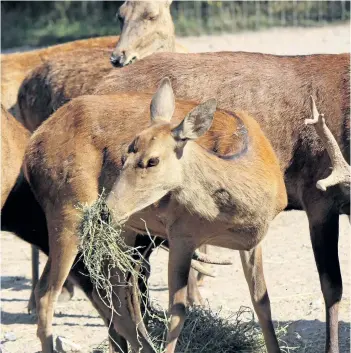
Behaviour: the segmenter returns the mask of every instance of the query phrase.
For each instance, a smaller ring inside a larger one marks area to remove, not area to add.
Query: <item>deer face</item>
[[[121,35],[116,47],[111,56],[111,62],[113,66],[125,66],[156,52],[163,51],[174,51],[174,27],[170,12],[170,5],[172,1],[127,1],[120,7],[118,16],[120,20],[122,29]]]
[[[203,135],[211,126],[216,106],[215,100],[210,100],[198,106],[189,113],[177,127],[172,127],[170,121],[173,114],[175,105],[173,93],[169,79],[167,78],[162,80],[159,88],[151,101],[151,126],[136,136],[129,146],[126,154],[123,158],[123,167],[119,176],[115,183],[107,200],[107,204],[117,221],[122,221],[134,213],[147,207],[154,203],[170,192],[181,187],[184,182],[183,174],[184,162],[183,152],[188,140],[193,140]]]

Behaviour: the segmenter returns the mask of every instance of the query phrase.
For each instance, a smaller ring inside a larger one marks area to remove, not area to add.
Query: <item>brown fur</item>
[[[49,233],[49,241],[52,245],[48,263],[37,289],[37,303],[39,319],[38,334],[42,342],[43,352],[52,352],[52,345],[50,341],[53,303],[75,257],[77,240],[75,232],[80,217],[74,206],[77,202],[93,203],[104,187],[109,194],[121,169],[121,158],[136,134],[149,126],[149,103],[152,96],[145,94],[121,94],[117,96],[88,96],[77,98],[61,108],[48,120],[36,130],[26,153],[25,173],[47,217]],[[208,233],[203,229],[194,231],[199,236],[194,244],[195,248],[205,242],[240,249],[251,249],[257,245],[266,232],[270,220],[286,206],[286,193],[278,162],[269,143],[254,120],[244,113],[237,114],[239,118],[225,112],[217,111],[210,131],[198,141],[200,145],[198,152],[209,158],[209,165],[216,169],[216,163],[225,163],[229,167],[228,172],[236,174],[240,179],[234,188],[226,190],[231,195],[234,190],[242,190],[238,196],[239,209],[242,216],[247,212],[240,225],[234,221],[229,221],[234,229],[240,228],[242,233],[250,234],[246,240],[235,245],[228,243],[228,235],[218,242],[206,237]],[[262,273],[260,250],[258,245],[248,259],[242,254],[243,262],[254,304],[264,331],[269,352],[278,352],[270,316],[269,301]],[[142,344],[144,352],[152,352],[151,348],[142,335],[139,343],[136,337],[135,328],[122,303],[122,317],[115,316],[115,328],[137,349]],[[167,237],[164,228],[157,220],[156,214],[160,213],[167,202],[167,197],[156,206],[149,207],[145,213],[147,224],[151,232]],[[177,102],[174,117],[177,122],[196,105],[188,102]],[[216,156],[205,152],[204,148],[222,154],[242,153],[241,157],[232,162],[222,161]],[[239,130],[243,123],[248,131],[248,152],[242,152],[246,140]],[[211,232],[228,220],[219,218],[211,220],[212,228]],[[145,232],[145,228],[139,222],[131,221],[128,225],[133,229]],[[173,338],[169,338],[170,344],[167,351],[172,352],[174,342]],[[218,194],[217,199],[218,204],[223,203],[223,195]],[[199,174],[191,177],[195,180],[202,180]],[[215,170],[215,175],[222,175],[222,169]],[[170,289],[174,294],[174,283],[170,281]],[[205,181],[213,174],[204,173]],[[228,209],[232,210],[233,205],[229,200]],[[180,314],[172,309],[175,318]],[[247,229],[248,222],[255,226]],[[172,245],[170,251],[170,260],[173,255]],[[260,174],[261,178],[251,176]],[[164,134],[168,134],[165,126]],[[264,296],[265,302],[260,303]],[[120,299],[125,297],[120,294]]]
[[[176,97],[198,101],[213,97],[217,98],[219,107],[232,110],[241,109],[248,111],[259,123],[272,144],[284,172],[290,208],[303,209],[307,212],[310,225],[311,237],[327,309],[327,321],[326,352],[338,353],[337,322],[337,305],[341,298],[342,286],[337,247],[338,231],[338,214],[349,210],[349,200],[341,193],[338,187],[329,188],[327,192],[322,192],[315,187],[317,181],[330,175],[330,159],[313,128],[304,125],[304,120],[310,117],[309,96],[313,95],[318,103],[319,110],[325,114],[326,122],[339,145],[346,161],[350,162],[350,77],[350,54],[293,56],[292,57],[240,52],[235,53],[224,52],[220,53],[187,54],[163,53],[155,54],[121,70],[113,70],[101,82],[95,93],[101,94],[122,92],[135,90],[153,92],[163,76],[171,77]],[[29,119],[38,113],[25,98],[24,91],[20,106]],[[40,101],[43,94],[41,87],[36,87],[36,97]],[[49,115],[42,114],[39,120],[44,121]],[[67,67],[63,66],[57,71],[66,71]],[[55,103],[56,97],[51,96],[50,101]],[[54,78],[50,84],[55,87]]]
[[[109,50],[110,53],[118,41],[119,37],[117,36],[109,36],[105,37],[102,37],[79,40],[67,43],[56,45],[41,49],[21,53],[1,54],[1,81],[2,103],[6,109],[9,109],[15,105],[19,88],[25,77],[37,66],[59,55],[81,49],[104,49]],[[108,61],[109,55],[107,55],[106,60]]]
[[[29,140],[30,134],[1,104],[1,208],[2,208],[9,194],[15,183],[20,171],[26,146]]]

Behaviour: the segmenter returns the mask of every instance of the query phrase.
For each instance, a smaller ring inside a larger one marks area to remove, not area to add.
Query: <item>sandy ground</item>
[[[307,218],[304,212],[291,211],[279,215],[271,225],[269,233],[264,241],[264,262],[266,279],[271,299],[273,317],[277,325],[287,326],[287,340],[290,346],[300,346],[295,352],[319,353],[323,351],[325,322],[323,300],[309,238]],[[2,232],[1,237],[1,340],[2,352],[21,353],[34,353],[40,351],[40,346],[35,334],[36,330],[35,320],[27,314],[26,304],[30,294],[30,247],[11,234]],[[350,28],[346,25],[313,29],[280,29],[254,33],[243,33],[236,35],[225,35],[216,37],[180,38],[179,41],[193,51],[242,50],[281,54],[337,53],[349,51],[350,45]],[[107,332],[99,316],[81,292],[77,289],[74,299],[67,303],[58,305],[54,322],[55,333],[66,337],[82,346],[84,352],[91,352],[91,348],[107,338]],[[201,292],[213,309],[222,307],[226,311],[237,311],[241,305],[251,306],[247,286],[241,268],[240,259],[237,252],[212,247],[212,254],[233,258],[234,265],[214,268],[217,278],[206,278]],[[341,217],[339,251],[344,287],[344,294],[340,310],[340,353],[350,353],[350,226],[347,217]],[[152,257],[151,295],[153,299],[165,307],[167,302],[167,253],[160,249]],[[13,332],[15,340],[11,342],[4,337]],[[41,269],[45,263],[44,254],[41,258]]]

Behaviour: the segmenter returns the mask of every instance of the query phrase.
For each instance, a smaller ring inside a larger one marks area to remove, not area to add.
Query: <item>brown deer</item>
[[[29,131],[22,126],[5,108],[1,103],[1,207],[2,209],[13,187],[20,172],[23,160],[24,152],[30,137]]]
[[[41,49],[19,53],[1,54],[1,95],[2,103],[6,109],[11,109],[16,105],[18,91],[21,84],[25,77],[37,66],[59,55],[60,55],[81,49],[89,49],[93,51],[96,49],[102,49],[109,50],[106,54],[105,60],[108,62],[108,55],[114,47],[119,38],[118,36],[109,36],[105,37],[102,37],[79,40],[67,43],[56,45]]]
[[[238,52],[233,52],[194,54],[158,53],[127,67],[117,70],[111,70],[110,74],[103,79],[96,90],[96,94],[106,94],[130,91],[150,91],[156,88],[163,76],[171,77],[176,98],[198,101],[215,97],[220,108],[232,110],[239,108],[247,111],[257,119],[266,135],[270,140],[279,159],[281,167],[284,172],[289,202],[289,208],[306,210],[309,221],[311,238],[326,308],[326,353],[338,353],[338,305],[342,296],[342,283],[338,255],[338,235],[339,213],[349,213],[349,200],[338,186],[330,187],[324,192],[315,187],[317,181],[329,175],[330,159],[313,128],[304,125],[304,119],[310,118],[310,106],[308,98],[311,94],[316,97],[321,109],[346,161],[350,161],[350,114],[350,54],[294,56],[279,56],[263,54]],[[32,116],[40,116],[41,121],[47,118],[30,100],[26,100],[25,89],[20,98],[20,106],[30,120]],[[31,88],[31,94],[36,96],[39,103],[45,93],[41,85]],[[54,73],[50,83],[53,93],[56,85]],[[37,75],[44,81],[46,72],[37,70]],[[54,93],[48,102],[52,104],[58,100]],[[68,69],[64,66],[55,68],[59,73]]]
[[[140,223],[140,217],[146,220],[148,229],[153,233],[168,239],[170,249],[169,266],[169,277],[171,322],[167,352],[173,352],[184,318],[185,296],[191,257],[195,249],[205,243],[241,250],[241,256],[253,303],[262,327],[269,352],[280,352],[271,319],[269,299],[264,280],[260,243],[267,230],[269,223],[286,205],[286,192],[278,162],[269,143],[254,120],[244,113],[234,114],[216,110],[215,99],[199,105],[183,101],[175,103],[169,80],[165,79],[152,99],[151,108],[152,126],[148,127],[150,94],[121,94],[117,96],[85,96],[77,98],[57,110],[52,117],[35,131],[25,156],[25,175],[47,217],[50,249],[48,262],[36,290],[38,317],[38,333],[44,353],[52,352],[52,318],[55,301],[77,255],[77,228],[80,218],[75,206],[77,202],[93,204],[104,187],[109,196],[107,200],[114,215],[118,218],[131,214],[125,228],[145,233],[145,225]],[[114,328],[131,343],[133,349],[145,352],[154,352],[145,336],[137,337],[135,326],[126,307],[123,294],[118,296],[123,305],[119,305],[120,315],[113,315]],[[127,209],[119,209],[118,194],[125,200]],[[139,195],[133,199],[128,191],[130,185]],[[127,193],[121,193],[124,184]],[[126,240],[131,232],[126,230]],[[135,175],[130,171],[137,167]]]
[[[326,307],[326,353],[338,353],[338,306],[342,296],[342,281],[338,256],[339,214],[349,213],[349,198],[338,185],[329,188],[324,192],[315,187],[317,181],[328,176],[331,163],[330,158],[313,129],[304,125],[304,120],[310,118],[310,106],[308,97],[312,95],[316,97],[321,109],[327,118],[327,123],[339,146],[346,161],[350,162],[350,54],[314,55],[292,57],[240,52],[234,53],[224,52],[222,53],[184,54],[159,53],[144,59],[136,64],[111,73],[103,79],[96,91],[97,94],[109,94],[129,90],[143,91],[155,89],[163,76],[171,77],[176,97],[180,99],[203,100],[213,97],[217,98],[219,107],[232,110],[238,108],[248,111],[260,124],[264,132],[271,142],[284,171],[289,203],[289,208],[305,210],[308,217],[312,244]]]
[[[42,82],[36,72],[31,76],[34,85],[40,84],[44,89],[48,88],[46,98],[53,96],[59,97],[59,103],[51,104],[50,100],[43,104],[39,103],[35,95],[33,96],[27,91],[27,98],[30,98],[33,104],[39,104],[38,108],[44,116],[49,115],[68,100],[64,97],[73,97],[85,94],[92,93],[96,83],[111,70],[108,58],[116,43],[120,46],[119,36],[109,36],[80,40],[23,53],[7,54],[1,54],[1,64],[2,68],[1,81],[2,101],[6,108],[11,110],[15,117],[32,132],[36,129],[43,120],[33,116],[29,119],[21,115],[16,104],[19,88],[26,76],[37,66],[42,64],[49,77],[51,72],[56,70],[47,61],[56,57],[60,65],[65,63],[76,70],[76,58],[80,57],[80,68],[78,77],[72,71],[61,77],[62,83],[55,92],[51,92],[47,81]],[[169,9],[171,2],[133,2],[132,6],[128,0],[120,11],[127,10],[126,16],[131,13],[128,9],[132,7],[133,16],[137,13],[157,13],[157,19],[144,19],[141,15],[137,20],[122,22],[122,39],[125,46],[135,42],[135,35],[138,27],[144,27],[144,35],[139,38],[136,48],[141,52],[136,56],[140,58],[158,51],[168,51],[187,52],[186,48],[175,42],[174,27]],[[34,261],[38,262],[38,253],[34,248],[32,249]],[[198,296],[190,300],[197,302],[202,299]],[[200,272],[198,276],[199,283],[203,278]],[[34,309],[33,303],[29,303],[30,310]],[[206,247],[201,249],[206,253]],[[92,62],[97,66],[92,67]],[[198,289],[193,289],[199,294]],[[201,271],[207,271],[203,267]]]

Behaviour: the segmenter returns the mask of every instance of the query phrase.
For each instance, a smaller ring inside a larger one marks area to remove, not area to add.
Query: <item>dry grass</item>
[[[80,238],[80,250],[83,261],[88,270],[93,283],[98,290],[104,303],[113,310],[112,298],[114,294],[111,279],[111,269],[115,267],[119,268],[124,278],[119,278],[119,285],[131,286],[131,283],[136,283],[140,275],[140,268],[144,259],[137,249],[126,245],[122,236],[123,231],[122,227],[113,223],[102,195],[91,207],[83,205],[78,206],[82,213],[82,222],[79,230]],[[220,312],[214,312],[208,305],[204,307],[192,307],[187,309],[187,317],[177,345],[177,352],[186,353],[230,353],[235,352],[239,353],[250,352],[260,353],[265,351],[263,338],[260,330],[255,322],[252,310],[246,307],[241,307],[238,312],[225,315]],[[168,320],[166,313],[160,309],[151,306],[151,309],[147,310],[144,316],[144,322],[156,352],[164,352]],[[93,352],[107,352],[107,342],[103,342],[99,347],[94,348]],[[284,328],[279,330],[278,334],[283,335]],[[291,352],[287,347],[283,352]],[[142,298],[145,302],[148,298]],[[139,260],[135,259],[138,254]]]

